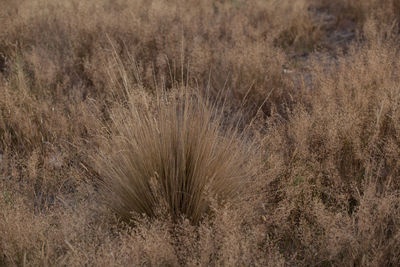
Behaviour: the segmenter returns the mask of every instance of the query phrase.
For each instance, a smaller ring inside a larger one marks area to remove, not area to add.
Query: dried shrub
[[[111,137],[106,143],[97,160],[97,166],[104,177],[105,197],[115,211],[124,219],[129,219],[132,213],[154,217],[160,209],[166,209],[169,215],[175,220],[183,216],[187,217],[194,223],[198,223],[203,216],[209,212],[209,202],[213,197],[220,201],[229,201],[241,196],[244,188],[248,188],[250,180],[253,176],[254,170],[252,156],[250,152],[251,144],[245,144],[234,126],[225,126],[222,112],[201,97],[190,94],[187,90],[185,96],[171,97],[167,100],[159,99],[154,111],[146,109],[146,99],[142,98],[139,105],[137,99],[130,96],[127,111],[115,114],[112,118]]]

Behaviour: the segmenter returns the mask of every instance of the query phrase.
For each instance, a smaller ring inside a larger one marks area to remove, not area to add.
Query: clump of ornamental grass
[[[146,98],[131,94],[125,106],[112,113],[112,121],[109,133],[96,160],[103,179],[102,183],[103,193],[107,202],[116,213],[124,220],[131,220],[133,215],[145,215],[153,218],[162,215],[166,215],[175,221],[183,217],[187,218],[194,224],[198,223],[204,215],[209,214],[211,203],[236,202],[244,197],[255,169],[252,163],[251,145],[238,130],[236,126],[226,122],[223,110],[197,94],[187,92],[167,97],[156,97],[155,104],[151,104]]]

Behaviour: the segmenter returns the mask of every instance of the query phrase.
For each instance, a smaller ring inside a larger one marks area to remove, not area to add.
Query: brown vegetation
[[[0,2],[0,266],[123,266],[128,265],[167,266],[294,266],[399,266],[400,262],[400,62],[399,34],[400,6],[397,1],[255,0],[193,0],[79,1],[17,0]]]

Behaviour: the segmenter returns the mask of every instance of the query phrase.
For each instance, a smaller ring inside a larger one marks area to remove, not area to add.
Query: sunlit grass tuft
[[[223,201],[237,199],[251,176],[251,165],[250,145],[245,145],[243,139],[239,135],[236,127],[223,124],[223,113],[218,111],[217,107],[198,95],[187,94],[164,99],[160,98],[154,109],[146,108],[141,100],[141,109],[137,104],[137,100],[130,99],[126,112],[119,112],[113,116],[111,138],[106,139],[106,143],[98,160],[98,166],[104,176],[104,191],[112,208],[124,219],[129,219],[133,213],[153,217],[159,215],[160,210],[166,212],[175,220],[183,216],[189,218],[193,223],[197,223],[209,210],[210,200]]]

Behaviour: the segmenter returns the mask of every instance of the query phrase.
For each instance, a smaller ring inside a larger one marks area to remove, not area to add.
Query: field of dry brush
[[[0,266],[400,266],[400,2],[396,0],[119,0],[1,0],[0,5]]]

